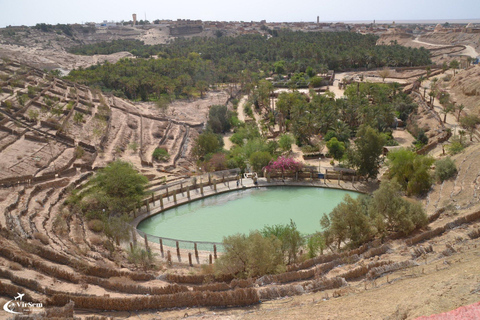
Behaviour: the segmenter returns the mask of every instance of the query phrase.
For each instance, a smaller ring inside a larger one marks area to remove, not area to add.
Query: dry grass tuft
[[[35,232],[33,235],[34,238],[40,240],[43,245],[47,245],[51,242],[50,241],[47,235],[44,234],[39,232]]]
[[[89,229],[94,232],[100,232],[104,230],[104,224],[101,220],[97,219],[93,219],[88,222],[88,224],[87,224]]]
[[[22,265],[18,263],[14,262],[9,262],[8,267],[12,270],[17,271],[22,270]]]

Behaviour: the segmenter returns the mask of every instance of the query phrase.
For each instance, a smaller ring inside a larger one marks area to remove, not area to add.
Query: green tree
[[[257,151],[253,153],[252,153],[250,157],[249,158],[249,162],[255,172],[261,172],[263,168],[263,167],[267,166],[270,161],[272,157],[270,153],[266,151]]]
[[[136,171],[130,163],[119,160],[109,163],[105,168],[100,170],[90,181],[91,188],[89,189],[94,198],[99,202],[101,207],[108,209],[111,215],[119,215],[131,212],[145,195],[145,188],[148,182],[147,178]]]
[[[456,175],[457,171],[457,169],[455,163],[450,157],[446,157],[446,158],[438,160],[435,163],[435,176],[437,181],[442,182]]]
[[[286,152],[291,150],[291,146],[294,142],[294,138],[289,134],[282,134],[279,138],[278,142],[279,146],[282,150],[282,151]]]
[[[389,232],[401,232],[407,235],[417,228],[422,227],[428,224],[428,219],[422,207],[421,203],[402,198],[401,187],[397,182],[392,180],[382,182],[379,189],[374,192],[369,208],[370,215],[373,219],[375,227],[379,233],[385,235]]]
[[[347,194],[341,203],[336,206],[331,213],[322,217],[321,224],[325,231],[325,239],[327,244],[335,244],[338,250],[343,243],[351,247],[356,247],[370,240],[374,235],[369,215],[368,208],[369,201],[367,197],[356,199]]]
[[[401,149],[400,150],[392,151],[388,154],[389,177],[396,180],[399,183],[403,190],[407,191],[407,194],[414,195],[422,195],[428,192],[433,182],[430,172],[430,168],[434,161],[434,159],[428,156],[419,155],[412,151]]]
[[[354,166],[359,174],[368,178],[375,178],[378,174],[380,166],[380,157],[383,152],[383,147],[386,141],[385,135],[381,134],[376,130],[368,126],[361,126],[357,133],[357,137],[354,143],[355,147],[347,153],[349,160]]]
[[[475,132],[476,128],[477,125],[480,124],[480,119],[478,116],[474,115],[465,115],[464,117],[460,118],[460,123],[463,128],[466,129],[469,134],[470,138],[470,141],[473,141],[473,136]]]
[[[225,249],[224,254],[219,257],[215,263],[215,268],[217,272],[224,274],[232,274],[238,278],[245,278],[277,273],[285,270],[283,263],[283,255],[281,249],[281,241],[274,237],[263,237],[258,231],[254,231],[247,236],[243,234],[237,234],[223,238],[223,245]]]
[[[290,224],[282,225],[281,224],[270,226],[265,226],[261,231],[262,236],[267,238],[272,236],[276,238],[281,241],[281,248],[287,264],[294,263],[297,261],[298,252],[305,242],[297,228],[295,223],[290,219]]]
[[[209,111],[209,119],[207,124],[210,129],[215,133],[224,133],[230,130],[231,125],[230,123],[230,119],[232,115],[225,105],[212,105]]]
[[[454,77],[456,74],[456,69],[458,69],[460,65],[458,61],[455,59],[451,61],[449,65],[450,68],[454,70]]]
[[[342,142],[338,141],[336,137],[333,137],[326,143],[329,153],[334,159],[338,161],[342,158],[345,153],[345,144]]]
[[[317,253],[323,254],[323,249],[324,251],[326,246],[325,242],[325,238],[321,232],[318,232],[308,237],[307,242],[308,256],[310,259],[313,258],[319,254]]]
[[[192,154],[202,161],[207,154],[214,153],[220,150],[223,146],[223,139],[218,135],[208,130],[203,133],[199,135],[195,141],[192,151]]]

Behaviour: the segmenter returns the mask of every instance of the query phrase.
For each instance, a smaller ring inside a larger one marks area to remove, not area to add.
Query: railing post
[[[204,194],[203,189],[203,182],[200,183],[201,194],[203,195]]]
[[[174,190],[173,193],[173,199],[175,203],[177,202],[176,195],[176,190]]]
[[[190,198],[190,187],[187,187],[187,196],[189,200]]]
[[[192,268],[193,266],[192,259],[192,255],[190,251],[188,254],[189,264]]]
[[[176,241],[176,244],[177,256],[180,257],[180,254],[179,241]]]
[[[209,264],[212,264],[213,262],[212,258],[212,254],[209,254]]]
[[[183,183],[181,183],[181,187],[180,191],[181,191],[183,197],[183,192],[184,194],[183,189]]]
[[[169,265],[172,265],[172,262],[171,253],[168,249],[167,254],[167,261]]]
[[[160,245],[160,249],[162,258],[164,258],[164,250],[163,245],[163,241],[160,237],[159,241]]]
[[[169,196],[168,185],[166,188],[166,196],[169,201]]]
[[[199,258],[198,250],[197,246],[197,243],[194,243],[194,248],[195,256],[198,261]]]
[[[214,191],[217,192],[216,180],[214,180],[213,185],[214,187]]]
[[[214,253],[214,258],[217,259],[217,248],[215,244],[213,245]]]

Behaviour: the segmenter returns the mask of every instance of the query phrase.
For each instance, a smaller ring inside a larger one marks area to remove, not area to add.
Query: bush
[[[223,243],[225,250],[224,254],[217,259],[215,263],[216,271],[222,274],[231,274],[238,278],[245,278],[277,273],[284,271],[283,258],[283,254],[281,248],[281,241],[274,237],[263,237],[258,231],[254,231],[248,236],[241,234],[232,235],[224,238]]]
[[[435,161],[435,176],[437,181],[442,182],[453,177],[454,177],[457,172],[457,169],[455,164],[453,160],[449,157]]]
[[[43,243],[41,244],[47,245],[51,242],[50,241],[47,235],[43,234],[44,233],[35,232],[33,235],[34,238],[39,240]]]
[[[101,220],[97,219],[93,219],[88,222],[88,224],[87,224],[89,229],[94,232],[100,232],[104,230],[104,224]]]
[[[165,148],[156,148],[153,153],[152,156],[156,161],[168,161],[170,157],[170,155]]]

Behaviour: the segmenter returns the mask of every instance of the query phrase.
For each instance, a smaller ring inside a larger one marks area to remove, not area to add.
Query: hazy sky
[[[247,0],[231,1],[209,0],[114,0],[0,0],[0,26],[15,25],[34,25],[41,22],[53,24],[60,23],[73,23],[130,20],[133,12],[137,14],[138,19],[144,19],[145,13],[148,21],[159,19],[175,19],[179,18],[190,19],[236,21],[259,21],[264,19],[269,22],[288,21],[315,21],[318,14],[321,21],[396,20],[429,20],[480,19],[480,0],[350,0],[295,0],[291,1],[281,0]]]

